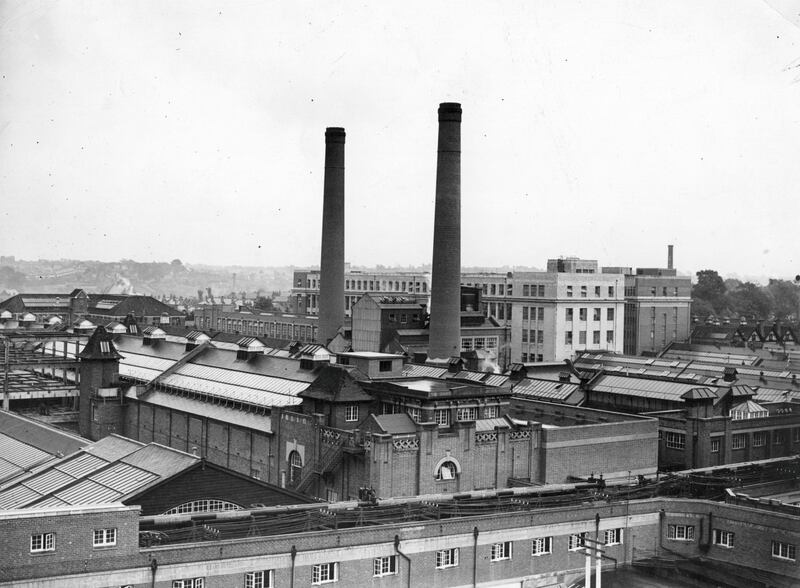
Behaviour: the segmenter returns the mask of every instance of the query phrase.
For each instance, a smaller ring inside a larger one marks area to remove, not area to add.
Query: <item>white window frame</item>
[[[731,438],[731,449],[736,450],[745,449],[747,446],[747,433],[739,433],[737,434],[733,434]]]
[[[767,445],[767,438],[766,431],[753,431],[752,446],[755,447],[762,447]]]
[[[586,532],[576,534],[572,534],[569,536],[568,547],[568,551],[578,551],[584,548],[585,544]]]
[[[421,422],[421,409],[418,407],[406,407],[406,412],[409,417],[415,422]]]
[[[552,553],[552,536],[544,537],[532,539],[531,556],[539,556]]]
[[[444,427],[448,427],[450,424],[450,409],[435,409],[434,414],[434,420],[439,426]]]
[[[198,578],[180,579],[172,581],[172,588],[205,588],[205,578],[199,576]]]
[[[440,464],[435,473],[435,480],[440,481],[446,481],[455,480],[458,475],[458,468],[455,462],[451,460],[447,460]],[[449,471],[452,475],[445,475],[444,471]]]
[[[357,422],[359,417],[359,404],[350,404],[345,407],[345,422]]]
[[[796,561],[796,546],[791,543],[773,540],[772,543],[772,557],[778,559],[790,561]]]
[[[615,529],[609,529],[604,531],[604,540],[603,542],[605,546],[619,545],[623,543],[623,528],[617,528]]]
[[[718,453],[720,452],[721,444],[721,437],[717,437],[715,438],[711,438],[710,443],[710,452],[713,453]]]
[[[55,551],[55,533],[40,533],[31,535],[30,544],[30,553],[39,553]]]
[[[397,555],[390,555],[388,556],[383,556],[375,558],[373,562],[373,577],[382,577],[390,575],[394,575],[398,573],[397,559]]]
[[[499,406],[485,406],[484,409],[484,419],[497,418],[499,414]]]
[[[694,526],[690,525],[669,524],[667,538],[671,540],[684,541],[694,541]]]
[[[326,562],[328,563],[315,564],[312,569],[312,585],[319,585],[329,583],[337,582],[339,578],[338,570],[339,566],[338,562]]]
[[[491,546],[490,562],[494,562],[512,559],[512,542],[510,541],[495,543]]]
[[[721,546],[727,548],[734,548],[734,533],[732,532],[719,529],[713,529],[713,534],[712,541],[714,545]]]
[[[461,422],[464,421],[473,421],[477,419],[477,407],[462,407],[457,409],[457,421]]]
[[[665,438],[665,444],[667,448],[677,449],[681,450],[685,449],[685,434],[676,432],[666,431]]]
[[[436,551],[435,558],[436,556],[436,569],[445,569],[459,566],[458,565],[459,555],[459,548],[450,548]]]
[[[117,541],[117,528],[106,528],[104,529],[93,529],[93,547],[106,547],[115,546]]]
[[[245,572],[244,588],[273,588],[273,570],[262,570],[258,571]]]

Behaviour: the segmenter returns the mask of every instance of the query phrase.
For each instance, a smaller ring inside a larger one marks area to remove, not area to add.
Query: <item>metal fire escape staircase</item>
[[[310,487],[312,482],[318,477],[320,477],[324,474],[332,471],[341,464],[343,458],[344,448],[344,444],[338,443],[337,444],[328,446],[318,459],[314,462],[313,466],[303,473],[295,488],[299,492],[304,492]]]

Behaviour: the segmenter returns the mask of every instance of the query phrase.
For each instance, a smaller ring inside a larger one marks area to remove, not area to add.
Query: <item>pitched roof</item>
[[[705,387],[697,387],[693,388],[681,395],[681,398],[685,400],[705,400],[710,399],[712,400],[717,399],[717,394],[709,388]]]
[[[364,402],[371,401],[372,397],[365,392],[357,380],[365,377],[355,368],[342,366],[324,365],[313,383],[298,395],[303,398],[310,398],[332,402]]]
[[[113,337],[102,325],[97,327],[78,356],[85,360],[108,360],[121,359],[122,357],[117,351],[113,341]]]
[[[380,428],[384,433],[395,434],[409,434],[416,433],[416,425],[412,419],[405,413],[401,414],[371,415],[377,423]]]

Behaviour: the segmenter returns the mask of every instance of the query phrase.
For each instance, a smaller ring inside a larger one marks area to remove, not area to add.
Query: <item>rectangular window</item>
[[[388,556],[378,557],[374,559],[373,566],[373,577],[381,577],[389,575],[397,574],[397,556],[393,555]]]
[[[544,297],[545,295],[545,286],[543,285],[538,285],[538,289],[537,287],[539,297]]]
[[[421,412],[420,408],[416,407],[407,407],[406,411],[408,415],[413,421],[417,422],[421,422]]]
[[[609,286],[608,289],[608,296],[610,297],[614,297],[614,288],[613,286]]]
[[[524,320],[528,320],[528,307],[524,306],[522,308],[522,319]]]
[[[359,407],[356,403],[351,405],[347,405],[345,409],[345,422],[354,422],[358,421],[359,415]]]
[[[573,288],[571,285],[567,285],[569,286],[566,286],[566,296],[569,297],[573,297]]]
[[[685,434],[673,432],[666,432],[666,447],[674,449],[685,449]]]
[[[594,309],[593,310],[593,321],[600,321],[601,319],[601,310],[600,308],[596,308]]]
[[[609,343],[613,343],[614,341],[614,331],[612,330],[607,330],[606,335],[606,342]]]
[[[457,411],[457,421],[473,421],[477,419],[477,407],[468,407],[466,408],[459,408]]]
[[[585,545],[586,532],[583,533],[570,535],[569,540],[568,547],[569,551],[576,551],[582,549]]]
[[[588,295],[587,286],[583,285],[581,288],[580,294],[582,298],[586,298]]]
[[[694,541],[694,526],[682,525],[674,525],[670,524],[668,527],[668,539],[684,541]]]
[[[719,438],[712,438],[711,441],[711,447],[710,451],[713,453],[719,453],[720,451],[720,447],[721,443]]]
[[[540,537],[532,540],[532,548],[531,555],[538,556],[551,553],[552,551],[552,537]]]
[[[434,419],[436,423],[440,426],[449,426],[450,422],[450,411],[447,409],[438,409],[434,411]]]
[[[607,320],[609,321],[613,321],[614,319],[614,308],[608,308],[607,311]]]
[[[526,297],[530,296],[530,287],[528,284],[524,284],[523,287],[523,296]]]
[[[572,321],[573,319],[574,309],[572,308],[566,308],[565,311],[565,317],[566,321]]]
[[[573,343],[573,333],[572,331],[568,331],[566,332],[565,333],[565,345],[572,345]]]
[[[380,372],[384,372],[391,371],[392,369],[392,360],[381,360],[379,363],[379,370]]]
[[[623,528],[618,528],[616,529],[609,529],[604,532],[604,544],[608,546],[622,544],[623,534]]]
[[[579,311],[579,320],[584,321],[588,320],[587,319],[587,309],[585,308],[580,308]]]
[[[484,408],[484,418],[486,419],[497,418],[499,413],[499,407],[495,406],[488,406]]]
[[[328,562],[330,563],[317,564],[312,567],[312,585],[318,585],[326,583],[330,583],[338,581],[338,562]]]
[[[538,307],[537,312],[537,318],[539,321],[543,321],[544,319],[544,307]]]
[[[798,427],[793,429],[793,443],[800,443],[800,427]]]
[[[747,444],[747,434],[733,434],[732,437],[732,449],[736,450],[738,449],[742,449],[746,448]]]
[[[766,445],[766,431],[758,431],[753,433],[753,447],[760,447]]]
[[[599,330],[595,330],[594,332],[593,330],[593,344],[599,344],[600,342],[600,332]]]
[[[521,335],[521,342],[523,343],[527,343],[529,339],[528,338],[528,329],[523,329]]]
[[[273,588],[273,570],[263,570],[261,571],[246,572],[245,577],[245,582],[244,584],[245,588]]]
[[[601,287],[596,285],[594,289],[595,297],[600,297],[601,295]]]
[[[772,541],[772,557],[794,561],[796,560],[796,548],[794,544],[777,541]]]
[[[55,537],[54,533],[45,533],[43,534],[36,534],[31,536],[30,547],[30,553],[36,553],[50,551],[54,551],[55,547]]]
[[[95,529],[93,532],[93,547],[111,546],[116,545],[116,528],[111,528],[107,529]]]
[[[439,569],[454,567],[458,565],[458,561],[459,549],[457,548],[440,550],[436,551],[436,568]]]
[[[785,437],[783,431],[774,431],[773,434],[773,444],[775,445],[779,445],[784,444],[785,440]]]
[[[579,344],[584,345],[586,344],[586,335],[587,335],[586,331],[579,331]]]
[[[713,544],[729,548],[733,548],[734,544],[734,533],[726,531],[719,529],[713,529]]]
[[[204,588],[205,585],[204,578],[196,578],[173,580],[172,583],[172,588]]]
[[[491,546],[491,561],[494,562],[504,560],[510,560],[512,555],[512,544],[509,540],[508,542],[496,543]]]

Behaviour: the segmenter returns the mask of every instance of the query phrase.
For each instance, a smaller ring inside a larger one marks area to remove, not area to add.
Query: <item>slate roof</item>
[[[538,398],[553,401],[565,402],[574,394],[580,391],[580,385],[576,383],[555,381],[553,380],[544,380],[529,378],[525,378],[512,387],[512,391],[515,396],[521,396],[531,398]]]
[[[416,433],[416,424],[406,413],[400,414],[370,415],[377,423],[382,432],[390,434],[409,434]]]
[[[324,365],[316,379],[303,391],[298,394],[302,398],[310,398],[332,402],[370,402],[373,398],[365,392],[357,380],[365,378],[360,371],[352,367]]]
[[[105,328],[101,325],[96,328],[79,354],[79,357],[84,360],[109,360],[122,359],[122,357],[117,351],[113,341],[113,335],[107,332]]]
[[[694,384],[664,380],[650,379],[608,374],[602,374],[590,384],[589,390],[613,394],[625,395],[679,402],[683,402],[682,395],[698,386]]]
[[[121,295],[99,294],[88,294],[88,308],[90,314],[114,316],[125,316],[130,313],[136,316],[161,316],[164,312],[171,316],[179,316],[183,313],[149,295]]]

